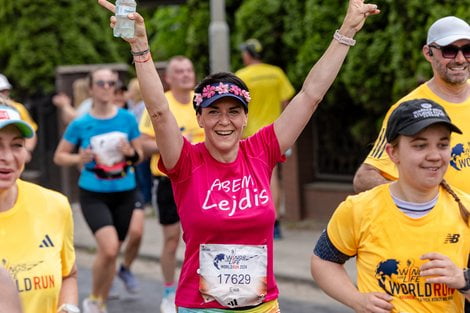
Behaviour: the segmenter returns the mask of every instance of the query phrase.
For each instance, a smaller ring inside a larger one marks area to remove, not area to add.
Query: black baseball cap
[[[415,99],[400,103],[398,107],[391,114],[387,124],[386,135],[387,142],[390,142],[397,138],[399,135],[412,136],[418,133],[427,127],[431,125],[439,123],[444,124],[453,132],[462,134],[462,131],[452,123],[449,117],[443,107],[432,100],[426,99]]]

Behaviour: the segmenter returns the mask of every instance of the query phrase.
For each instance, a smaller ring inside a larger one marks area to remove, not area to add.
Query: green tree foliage
[[[186,55],[187,43],[188,26],[190,23],[188,16],[188,6],[185,5],[181,6],[171,5],[173,6],[163,6],[157,9],[155,13],[147,24],[147,27],[151,50],[155,60],[166,60],[176,55]]]
[[[256,38],[263,44],[263,58],[265,62],[278,65],[283,67],[287,61],[282,52],[284,48],[282,41],[282,35],[284,31],[283,25],[283,19],[278,17],[285,15],[282,1],[276,0],[244,0],[235,13],[235,28],[232,34],[232,46],[236,50],[232,50],[233,54],[232,63],[235,70],[242,66],[238,47],[244,41],[250,38]]]
[[[109,14],[99,6],[95,0],[82,0],[78,1],[60,0],[37,0],[33,1],[25,0],[0,0],[0,71],[9,77],[14,84],[16,94],[24,97],[36,93],[44,94],[54,90],[55,69],[58,65],[73,64],[107,63],[119,61],[124,61],[128,54],[128,46],[112,37],[112,32],[109,26]]]

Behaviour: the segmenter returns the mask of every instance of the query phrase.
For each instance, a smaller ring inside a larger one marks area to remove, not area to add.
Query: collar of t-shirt
[[[419,218],[429,213],[433,208],[437,202],[438,198],[438,195],[433,199],[427,202],[421,203],[417,203],[405,201],[391,194],[393,200],[397,207],[405,214],[410,217],[415,218]]]

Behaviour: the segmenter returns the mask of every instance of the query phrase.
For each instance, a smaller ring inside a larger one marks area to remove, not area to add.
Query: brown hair
[[[460,199],[450,186],[445,180],[442,180],[441,185],[454,199],[458,204],[459,206],[460,213],[462,217],[466,224],[468,224],[470,216],[470,213],[463,204]]]

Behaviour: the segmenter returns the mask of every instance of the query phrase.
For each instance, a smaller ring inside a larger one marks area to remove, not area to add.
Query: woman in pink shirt
[[[284,160],[283,154],[297,139],[335,78],[346,56],[350,46],[354,45],[353,36],[363,25],[367,16],[379,13],[376,5],[364,4],[362,0],[350,0],[349,7],[341,28],[337,30],[329,47],[323,56],[311,70],[301,90],[276,121],[245,140],[241,140],[243,130],[247,122],[250,97],[246,85],[232,73],[219,73],[208,76],[196,87],[193,103],[199,125],[205,130],[205,142],[193,145],[183,137],[174,117],[169,109],[163,88],[150,54],[143,18],[138,14],[128,14],[129,18],[135,21],[135,37],[124,39],[130,43],[143,98],[155,129],[156,139],[161,155],[159,167],[170,177],[186,244],[185,255],[175,301],[179,313],[202,312],[238,312],[269,313],[280,312],[278,302],[278,291],[273,273],[273,230],[275,211],[269,187],[270,177],[275,164]],[[115,6],[105,0],[98,0],[101,5],[114,12]],[[117,20],[111,17],[112,28]]]

